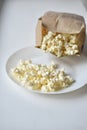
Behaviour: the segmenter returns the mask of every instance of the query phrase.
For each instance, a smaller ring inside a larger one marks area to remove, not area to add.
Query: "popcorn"
[[[22,85],[30,89],[34,90],[38,90],[44,92],[53,92],[58,90],[61,89],[65,88],[72,84],[74,81],[70,76],[66,74],[63,68],[59,70],[57,69],[57,65],[56,65],[53,60],[50,65],[33,64],[32,61],[28,60],[20,60],[16,67],[12,69],[11,70],[11,75]]]
[[[69,35],[71,34],[59,34],[48,31],[48,32],[43,38],[42,42],[41,49],[46,50],[44,51],[49,52],[57,56],[58,57],[60,57],[66,55],[75,55],[79,53],[78,43],[77,45],[76,40],[76,36],[78,35],[73,34]]]

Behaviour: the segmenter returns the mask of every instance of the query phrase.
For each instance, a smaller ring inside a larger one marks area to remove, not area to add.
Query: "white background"
[[[83,3],[86,9],[87,9],[87,0],[82,0]]]
[[[8,77],[6,73],[5,66],[7,60],[9,56],[15,52],[17,50],[27,46],[34,46],[35,44],[35,28],[38,17],[40,17],[46,11],[51,10],[63,12],[67,12],[76,13],[84,16],[87,21],[87,19],[86,15],[87,15],[86,11],[82,3],[78,0],[59,0],[61,1],[56,0],[50,1],[52,0],[43,0],[45,1],[37,0],[16,0],[10,1],[12,0],[8,0],[3,2],[2,1],[2,5],[0,17],[0,130],[26,130],[24,129],[33,130],[38,130],[42,129],[49,130],[82,130],[87,130],[87,85],[80,89],[74,92],[66,94],[60,95],[42,95],[31,93],[14,84]],[[80,68],[83,69],[85,68]]]

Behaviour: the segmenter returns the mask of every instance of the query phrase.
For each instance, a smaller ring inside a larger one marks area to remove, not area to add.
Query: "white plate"
[[[10,72],[11,68],[15,67],[20,59],[30,59],[34,62],[33,63],[39,64],[37,63],[50,64],[51,61],[53,61],[59,65],[59,68],[65,68],[65,71],[69,74],[76,80],[75,83],[74,83],[69,87],[62,90],[60,90],[56,92],[49,92],[51,93],[46,92],[46,94],[58,94],[70,92],[78,89],[84,86],[87,82],[87,57],[83,55],[82,55],[79,57],[77,56],[58,58],[55,56],[51,54],[43,52],[43,51],[37,48],[33,47],[26,47],[28,48],[24,48],[16,52],[12,55],[9,58],[6,64],[6,69],[7,73],[11,80],[13,80],[16,84],[21,85],[19,84],[11,77]],[[31,91],[41,93],[45,93],[43,92],[33,90],[29,90]]]

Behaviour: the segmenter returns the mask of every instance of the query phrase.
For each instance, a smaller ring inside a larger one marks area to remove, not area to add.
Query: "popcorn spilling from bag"
[[[54,33],[50,31],[43,37],[43,39],[42,43],[41,48],[47,52],[50,52],[58,57],[64,56],[67,55],[74,55],[79,53],[78,44],[76,42],[76,36],[78,35],[74,34],[60,34]]]

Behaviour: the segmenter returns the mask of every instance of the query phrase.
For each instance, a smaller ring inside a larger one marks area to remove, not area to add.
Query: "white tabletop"
[[[52,0],[42,0],[44,1],[38,0],[24,0],[26,1],[20,0],[16,0],[10,1],[12,0],[8,0],[3,3],[2,2],[1,16],[0,20],[1,22],[0,32],[1,32],[0,36],[1,40],[0,45],[0,83],[1,81],[0,88],[0,130],[26,130],[24,129],[33,130],[40,130],[41,128],[45,130],[77,130],[87,130],[87,85],[83,87],[78,90],[66,94],[56,95],[45,95],[35,94],[23,89],[12,82],[9,78],[6,73],[5,66],[7,60],[10,55],[15,52],[15,51],[27,46],[34,46],[35,44],[35,28],[38,17],[40,17],[45,11],[52,10],[62,12],[67,12],[76,13],[82,15],[86,18],[87,13],[84,7],[80,1],[78,0],[59,0],[61,1],[56,0],[50,1]]]

